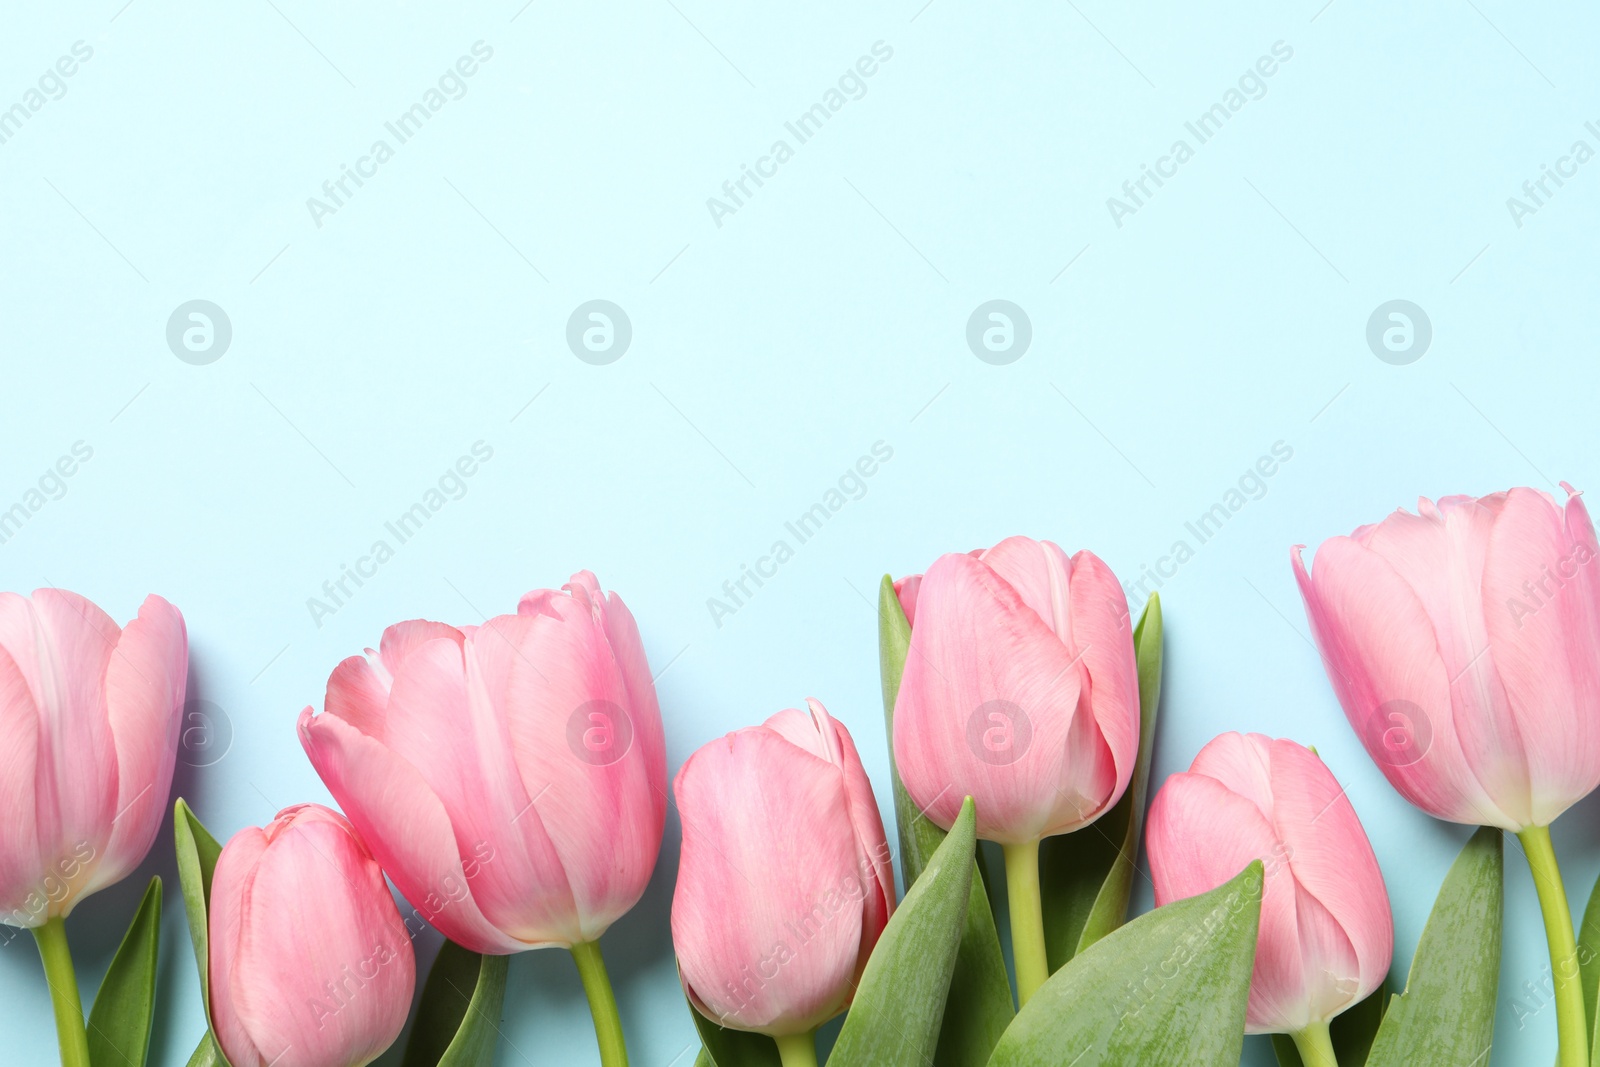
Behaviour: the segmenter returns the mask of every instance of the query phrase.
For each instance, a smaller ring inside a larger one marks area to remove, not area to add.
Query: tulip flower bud
[[[812,699],[808,711],[784,710],[762,724],[708,743],[691,756],[677,775],[675,790],[684,828],[681,862],[672,907],[672,934],[685,990],[698,1012],[722,1026],[780,1037],[806,1033],[844,1009],[894,906],[894,886],[887,842],[872,790],[848,731]]]
[[[1256,958],[1247,1015],[1247,1032],[1296,1034],[1324,1023],[1364,999],[1384,981],[1392,958],[1393,928],[1388,896],[1374,853],[1344,790],[1315,753],[1291,741],[1228,732],[1203,747],[1188,772],[1171,775],[1151,805],[1146,845],[1158,906],[1204,893],[1230,880],[1254,860],[1263,861],[1265,877]]]
[[[1564,508],[1539,489],[1516,488],[1477,499],[1465,496],[1419,501],[1417,516],[1400,510],[1379,523],[1322,543],[1309,574],[1295,546],[1292,559],[1316,643],[1345,714],[1382,772],[1405,798],[1435,817],[1465,824],[1489,824],[1516,832],[1545,825],[1600,784],[1600,548],[1582,499],[1573,493]]]
[[[298,722],[302,744],[320,776],[419,917],[472,951],[495,954],[593,942],[641,897],[658,855],[666,808],[665,744],[652,678],[633,618],[617,594],[603,595],[594,575],[582,571],[560,591],[538,590],[523,597],[517,613],[463,629],[426,621],[401,622],[385,631],[379,650],[343,661],[329,678],[324,715],[305,709]]]
[[[216,1039],[233,1067],[362,1067],[381,1055],[400,1034],[410,1009],[416,968],[409,938],[380,867],[343,816],[318,805],[302,805],[283,810],[268,827],[242,829],[224,847],[213,874],[210,909],[210,963],[211,1011]]]
[[[79,900],[126,877],[143,861],[164,818],[174,769],[187,674],[187,636],[182,615],[161,597],[147,597],[136,619],[121,629],[91,601],[65,590],[39,589],[30,597],[0,593],[0,830],[0,923],[32,929],[70,913]]]
[[[978,836],[1005,844],[1023,844],[1086,826],[1115,804],[1129,785],[1139,750],[1140,716],[1136,664],[1125,593],[1108,567],[1088,550],[1069,557],[1054,544],[1013,536],[984,551],[941,556],[924,575],[900,580],[896,588],[913,630],[894,712],[893,744],[897,770],[910,796],[932,821],[948,829],[967,795],[976,801]]]

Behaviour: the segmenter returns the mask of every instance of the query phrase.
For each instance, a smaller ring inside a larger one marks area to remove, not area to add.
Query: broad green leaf
[[[88,1045],[92,1067],[143,1067],[147,1058],[153,1015],[161,919],[162,885],[160,877],[154,877],[97,992],[88,1023]]]
[[[829,1061],[830,1067],[922,1067],[933,1062],[964,926],[963,920],[974,883],[975,805],[968,796],[952,828],[889,921],[867,963]]]
[[[446,939],[430,969],[403,1060],[403,1067],[491,1067],[495,1060],[510,957],[499,955],[479,955]]]
[[[1369,996],[1333,1020],[1330,1027],[1333,1044],[1341,1067],[1363,1067],[1392,995],[1387,979]],[[1291,1038],[1286,1035],[1274,1034],[1271,1039],[1280,1067],[1303,1067],[1303,1063]]]
[[[1597,1003],[1597,995],[1600,991],[1600,880],[1597,880],[1586,907],[1582,922],[1577,932],[1577,956],[1590,1028],[1596,1039],[1591,1044],[1593,1065],[1600,1065],[1600,1007]]]
[[[1073,833],[1047,838],[1040,845],[1040,877],[1047,950],[1052,972],[1125,921],[1134,884],[1147,795],[1161,681],[1163,628],[1159,595],[1152,594],[1134,633],[1141,718],[1140,751],[1128,789],[1116,806],[1093,824]]]
[[[689,1010],[703,1045],[697,1065],[704,1064],[708,1067],[781,1067],[781,1059],[775,1042],[769,1037],[756,1033],[725,1028],[707,1019],[690,1002]]]
[[[1206,894],[1164,906],[1137,918],[1093,944],[1049,978],[1018,1015],[996,1048],[989,1067],[1036,1067],[1043,1064],[1070,1064],[1074,1067],[1124,1067],[1128,1065],[1181,1065],[1185,1067],[1237,1067],[1240,1061],[1263,886],[1263,866],[1257,860],[1232,880]]]
[[[209,949],[209,900],[214,870],[222,848],[181,797],[175,804],[175,830],[178,873],[198,969],[203,1006],[208,1028],[210,1024]],[[212,1048],[216,1062],[221,1067],[231,1067],[219,1048]],[[199,1056],[208,1042],[203,1040],[195,1055]]]
[[[975,854],[979,877],[973,878],[939,1044],[933,1059],[934,1067],[982,1067],[1015,1012],[1001,944],[986,890],[987,880],[981,853]],[[880,670],[903,879],[909,891],[944,839],[945,832],[922,815],[902,784],[893,760],[893,715],[910,640],[911,627],[887,574],[880,584],[879,614]]]
[[[1473,835],[1451,867],[1422,934],[1403,993],[1393,998],[1377,1034],[1365,1067],[1460,1067],[1487,1064],[1492,1041],[1500,967],[1503,894],[1503,844],[1500,830],[1484,826]]]
[[[192,1054],[186,1067],[227,1067],[227,1062],[216,1045],[209,1028]]]

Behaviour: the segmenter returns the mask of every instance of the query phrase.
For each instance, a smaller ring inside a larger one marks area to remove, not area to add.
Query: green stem
[[[73,964],[62,918],[55,917],[33,930],[39,949],[53,1005],[62,1067],[90,1067],[85,1022]]]
[[[570,950],[578,967],[593,1019],[603,1067],[627,1067],[628,1059],[623,1032],[615,998],[602,956],[598,942],[585,942],[573,945]]]
[[[1529,862],[1543,914],[1554,980],[1559,1044],[1557,1067],[1590,1067],[1586,1011],[1572,918],[1548,827],[1529,827],[1518,834]]]
[[[780,1036],[773,1038],[777,1045],[783,1067],[817,1067],[818,1063],[815,1045],[815,1029],[803,1033]]]
[[[1044,931],[1039,874],[1039,841],[1035,840],[1026,844],[1004,845],[1011,936],[1018,991],[1019,1008],[1027,1003],[1050,976]]]
[[[1328,1022],[1320,1022],[1309,1025],[1305,1029],[1291,1035],[1304,1067],[1338,1067],[1336,1055],[1331,1039]]]

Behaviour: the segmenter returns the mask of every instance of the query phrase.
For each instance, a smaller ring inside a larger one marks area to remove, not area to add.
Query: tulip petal
[[[1600,783],[1600,630],[1600,590],[1594,532],[1580,498],[1572,498],[1565,520],[1556,504],[1540,491],[1519,488],[1510,491],[1488,538],[1482,604],[1494,666],[1504,684],[1508,707],[1523,743],[1532,790],[1530,822],[1544,826]]]
[[[302,712],[298,725],[302,744],[315,769],[387,873],[420,916],[458,944],[480,953],[507,954],[530,947],[503,933],[486,919],[473,897],[477,878],[468,878],[445,807],[415,768],[377,741],[335,715],[314,716],[309,707]],[[492,852],[487,857],[473,856],[475,876],[497,860]]]
[[[613,592],[607,595],[602,615],[607,638],[625,683],[633,725],[634,743],[639,745],[654,797],[651,810],[654,819],[652,835],[659,841],[664,828],[667,802],[667,768],[664,729],[653,678],[635,619],[619,595]]]
[[[1069,587],[1073,579],[1073,561],[1054,543],[1014,535],[983,552],[978,557],[1015,590],[1022,599],[1065,644],[1076,649],[1082,643],[1075,643],[1073,636],[1073,617],[1069,604]],[[1118,596],[1123,597],[1119,587]]]
[[[324,709],[326,713],[336,715],[368,736],[381,741],[386,735],[386,713],[391,677],[381,676],[367,656],[350,656],[339,663],[329,677],[326,691]]]
[[[283,813],[265,835],[267,840],[244,898],[231,983],[236,1018],[274,1067],[326,1067],[330,1064],[364,1064],[379,1056],[398,1035],[409,1011],[414,982],[414,955],[379,868],[355,840],[343,819],[323,809],[302,808]]]
[[[564,869],[535,806],[547,800],[518,773],[504,707],[496,707],[508,689],[505,676],[530,665],[518,649],[529,620],[503,615],[487,622],[460,647],[450,640],[431,640],[412,651],[393,684],[388,711],[387,746],[418,770],[449,815],[461,861],[492,851],[493,861],[480,864],[471,893],[487,919],[503,932],[523,942],[569,944],[579,938],[577,916]]]
[[[489,713],[506,732],[521,786],[537,805],[523,820],[545,837],[544,848],[553,851],[548,862],[571,902],[572,940],[593,940],[638,901],[652,873],[659,849],[666,800],[652,777],[657,765],[652,723],[641,726],[622,672],[609,647],[592,600],[560,596],[548,602],[548,613],[500,617],[487,622],[469,647],[483,670],[485,695],[495,704]]]
[[[1079,760],[1079,773],[1092,784],[1084,792],[1093,797],[1108,796],[1105,807],[1118,803],[1131,780],[1139,754],[1141,720],[1137,662],[1125,593],[1109,567],[1091,552],[1082,549],[1074,557],[1069,601],[1074,630],[1073,645],[1080,655],[1089,680],[1087,700],[1104,751],[1093,749],[1094,757]],[[1073,755],[1085,750],[1079,745]]]
[[[0,813],[0,867],[0,922],[33,929],[49,919],[48,909],[39,907],[37,896],[45,875],[36,820],[36,785],[40,716],[23,673],[4,645],[0,647],[0,738]]]
[[[115,623],[91,601],[65,590],[40,589],[29,599],[9,594],[0,595],[0,645],[8,649],[28,683],[40,715],[35,810],[42,862],[46,871],[63,871],[63,863],[79,873],[59,913],[68,913],[91,869],[104,856],[112,822],[117,813],[118,778],[116,749],[103,702],[106,670],[120,632]],[[80,861],[86,853],[94,857],[87,865]]]
[[[915,626],[916,604],[923,576],[919,574],[905,577],[893,583],[896,595],[906,616],[909,625]]]
[[[1203,747],[1191,763],[1190,772],[1207,776],[1225,784],[1230,790],[1249,800],[1268,821],[1272,821],[1274,808],[1273,783],[1271,756],[1271,739],[1259,733],[1245,734],[1230,732],[1218,736]]]
[[[1298,953],[1295,976],[1298,980],[1298,995],[1293,1002],[1280,1005],[1279,1016],[1261,1028],[1268,1032],[1296,1032],[1312,1022],[1334,1018],[1363,999],[1359,959],[1351,938],[1325,906],[1300,883],[1295,880],[1293,887]]]
[[[138,617],[123,629],[106,671],[105,702],[118,760],[117,812],[104,858],[86,887],[86,893],[121,880],[139,866],[148,852],[167,812],[187,684],[188,648],[185,623],[179,611],[161,597],[152,595],[142,603]]]
[[[1503,805],[1528,796],[1522,749],[1515,735],[1500,745],[1479,714],[1456,715],[1451,689],[1430,619],[1418,595],[1390,563],[1355,539],[1335,536],[1317,550],[1314,575],[1307,573],[1298,547],[1290,552],[1309,620],[1329,678],[1350,723],[1385,776],[1407,800],[1437,817],[1466,824],[1491,824],[1514,830],[1525,824]],[[1395,750],[1386,747],[1392,727],[1407,745]]]
[[[1327,1004],[1337,1004],[1340,1011],[1369,995],[1384,981],[1392,961],[1393,923],[1383,875],[1363,827],[1344,789],[1319,757],[1304,747],[1287,740],[1270,741],[1270,775],[1276,827],[1286,847],[1286,860],[1299,887],[1318,907],[1311,910],[1303,897],[1298,905],[1303,943],[1314,943],[1321,948],[1306,950],[1308,970],[1332,975],[1336,990],[1326,990],[1313,1018],[1325,1017]],[[1333,932],[1313,930],[1313,915],[1324,915]]]
[[[1509,498],[1506,492],[1475,499],[1469,496],[1447,496],[1431,506],[1419,501],[1420,517],[1397,511],[1372,530],[1366,546],[1389,563],[1413,590],[1432,622],[1431,630],[1450,685],[1454,728],[1468,766],[1501,808],[1523,825],[1530,817],[1531,790],[1527,746],[1535,741],[1515,718],[1491,649],[1482,591],[1491,534]]]
[[[1084,671],[1079,660],[1014,590],[987,565],[965,554],[949,554],[936,561],[924,578],[895,712],[894,748],[897,767],[909,794],[930,819],[944,827],[952,825],[964,796],[971,795],[977,805],[979,837],[1004,842],[1024,842],[1084,825],[1098,816],[1112,801],[1109,795],[1088,795],[1092,783],[1108,779],[1109,753],[1068,749],[1075,721],[1084,715],[1079,704]]]
[[[1249,1032],[1269,1032],[1278,1021],[1298,1015],[1303,1007],[1296,902],[1293,878],[1281,868],[1281,850],[1276,828],[1252,801],[1205,774],[1179,773],[1171,776],[1151,804],[1146,838],[1157,906],[1200,895],[1224,884],[1253,861],[1262,860],[1265,874],[1259,933],[1247,1019]]]
[[[1366,997],[1384,981],[1392,955],[1393,929],[1386,889],[1371,846],[1342,788],[1316,754],[1290,741],[1233,733],[1219,736],[1200,751],[1190,772],[1172,776],[1152,806],[1148,847],[1158,903],[1196,895],[1228,880],[1230,871],[1256,857],[1264,863],[1265,891],[1248,1020],[1250,1032],[1295,1033],[1311,1023],[1327,1021]]]
[[[380,656],[382,665],[391,679],[398,674],[413,652],[432,641],[443,639],[452,641],[458,646],[463,645],[465,638],[460,630],[447,624],[426,620],[409,620],[389,626],[383,633],[380,644]]]
[[[773,730],[757,726],[703,746],[680,770],[675,786],[684,832],[678,881],[672,908],[672,931],[686,988],[711,1019],[729,1027],[779,1034],[804,1033],[843,1008],[858,961],[863,911],[847,895],[856,883],[857,846],[837,768],[801,752]]]
[[[255,1045],[253,1037],[236,1010],[238,989],[246,980],[239,967],[244,912],[258,862],[267,847],[266,835],[259,827],[245,827],[231,838],[218,858],[212,877],[209,934],[210,957],[208,962],[212,1002],[209,1007],[213,1032],[226,1052],[233,1067],[262,1067],[268,1060]]]
[[[894,883],[891,854],[872,787],[848,729],[830,715],[818,700],[807,698],[808,710],[786,709],[769,718],[764,725],[807,752],[840,769],[849,815],[859,848],[858,879],[866,902],[860,958],[863,967],[894,908]]]

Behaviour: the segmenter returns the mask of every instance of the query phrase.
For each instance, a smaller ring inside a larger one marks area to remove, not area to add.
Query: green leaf
[[[1365,1067],[1456,1067],[1485,1064],[1492,1041],[1500,967],[1503,896],[1503,844],[1500,830],[1484,826],[1471,837],[1449,871],[1424,930],[1410,970],[1405,992],[1392,1000],[1375,1039]]]
[[[1140,748],[1130,785],[1118,804],[1093,824],[1073,833],[1049,837],[1040,843],[1040,877],[1047,951],[1051,970],[1057,970],[1077,954],[1124,923],[1135,881],[1158,709],[1162,664],[1163,625],[1159,596],[1153,593],[1134,632],[1141,717]]]
[[[1369,996],[1333,1020],[1330,1027],[1333,1045],[1341,1067],[1363,1067],[1387,1008],[1392,993],[1387,980]],[[1274,1033],[1272,1042],[1280,1067],[1304,1067],[1291,1037]]]
[[[1577,956],[1590,1028],[1596,1038],[1600,1039],[1600,1006],[1597,1002],[1597,995],[1600,991],[1600,880],[1597,880],[1586,907],[1581,926],[1577,932]],[[1600,1066],[1600,1040],[1592,1042],[1592,1064]]]
[[[178,873],[199,975],[203,1006],[208,1028],[210,1024],[209,947],[209,900],[214,870],[222,848],[181,797],[175,804],[175,830]],[[215,1061],[221,1067],[231,1067],[219,1047],[214,1047]],[[197,1049],[195,1055],[201,1055],[201,1049]]]
[[[756,1033],[725,1028],[706,1018],[690,1003],[689,1010],[703,1045],[696,1067],[752,1067],[781,1067],[781,1060],[776,1044],[772,1038]]]
[[[143,1067],[147,1058],[153,1015],[161,919],[162,885],[160,877],[154,877],[103,979],[89,1016],[88,1043],[91,1064],[95,1067]]]
[[[510,958],[502,955],[479,955],[446,939],[430,970],[403,1059],[403,1067],[491,1067],[495,1060]]]
[[[216,1045],[209,1028],[192,1054],[186,1067],[227,1067],[227,1062]]]
[[[1041,1064],[1071,1064],[1075,1067],[1123,1067],[1127,1065],[1182,1065],[1186,1067],[1236,1067],[1240,1062],[1263,887],[1263,865],[1257,860],[1231,881],[1208,893],[1161,907],[1128,923],[1086,949],[1042,985],[1005,1033],[990,1060],[990,1067],[1036,1067]]]
[[[976,847],[974,802],[967,797],[952,828],[889,921],[869,959],[828,1062],[833,1067],[921,1067],[933,1061],[964,927],[963,920],[975,879],[973,857]]]
[[[933,1059],[934,1067],[982,1067],[1015,1013],[1002,948],[988,897],[980,853],[975,856],[980,876],[973,878],[939,1043]],[[893,715],[905,662],[909,651],[911,627],[893,587],[893,580],[886,575],[880,584],[879,612],[880,668],[903,880],[910,891],[945,838],[945,832],[921,814],[902,784],[893,760]]]

